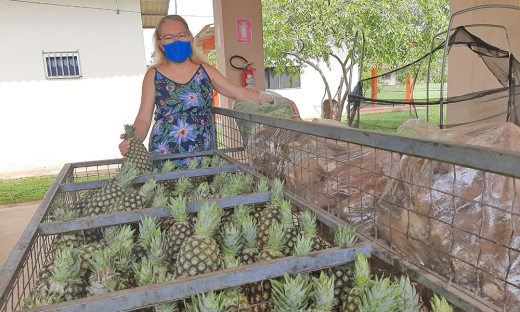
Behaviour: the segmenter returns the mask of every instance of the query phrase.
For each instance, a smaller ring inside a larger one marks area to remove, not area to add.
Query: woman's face
[[[191,41],[191,36],[187,30],[182,22],[178,21],[171,21],[165,23],[161,25],[160,29],[160,36],[159,40],[162,45],[169,44],[173,42],[178,40],[185,41]]]

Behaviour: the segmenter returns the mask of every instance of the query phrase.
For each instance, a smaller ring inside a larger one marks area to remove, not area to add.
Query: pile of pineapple
[[[153,164],[145,147],[133,135],[133,127],[127,126],[125,132],[132,145],[119,173],[99,189],[88,193],[72,206],[56,206],[50,219],[64,221],[82,217],[152,207],[169,206],[171,217],[165,218],[145,217],[138,223],[55,235],[51,248],[53,261],[45,265],[40,272],[35,286],[24,302],[27,308],[45,305],[137,287],[293,255],[298,255],[326,248],[328,243],[317,235],[316,216],[308,211],[295,215],[289,202],[284,200],[284,184],[278,180],[272,181],[270,202],[254,206],[242,205],[225,209],[208,203],[207,199],[270,191],[267,179],[254,180],[252,176],[241,173],[221,173],[212,177],[181,178],[175,181],[156,181],[152,179],[137,188],[132,182],[139,175],[154,172]],[[418,296],[407,278],[393,283],[387,278],[371,280],[366,258],[359,254],[355,266],[351,263],[322,271],[319,275],[312,273],[249,284],[209,293],[179,301],[159,304],[142,310],[147,311],[226,311],[238,309],[244,311],[419,311]],[[356,242],[356,230],[347,227],[336,230],[334,246],[349,246]],[[227,164],[217,156],[185,161],[187,169],[221,166]],[[187,203],[191,201],[202,201],[201,207],[197,215],[187,213]],[[162,172],[179,169],[179,163],[167,162],[162,165]],[[388,305],[389,309],[383,310],[380,304]],[[447,302],[438,300],[437,307]]]

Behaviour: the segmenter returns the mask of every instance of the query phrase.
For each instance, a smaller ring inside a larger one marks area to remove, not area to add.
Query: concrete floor
[[[32,203],[27,203],[11,205],[0,205],[0,267],[2,267],[10,254],[34,213],[40,202],[30,202]]]

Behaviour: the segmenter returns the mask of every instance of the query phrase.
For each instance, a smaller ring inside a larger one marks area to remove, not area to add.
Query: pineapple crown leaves
[[[338,227],[334,235],[334,242],[335,246],[339,247],[342,246],[349,246],[353,244],[357,241],[356,233],[356,229],[346,226],[342,227]]]
[[[206,294],[203,294],[191,297],[192,305],[187,304],[185,309],[189,312],[220,312],[229,311],[229,307],[223,298],[222,293],[217,295],[212,290]]]
[[[96,272],[98,270],[103,270],[108,269],[115,270],[115,261],[109,249],[104,248],[102,249],[93,251],[91,259],[88,259],[89,264],[92,270],[92,271]]]
[[[193,195],[193,199],[194,197],[195,201],[199,201],[208,198],[208,197],[211,193],[211,189],[210,185],[206,182],[202,182],[202,183],[198,185],[198,187],[194,190]]]
[[[212,158],[208,156],[203,156],[201,160],[201,168],[209,168],[211,166]]]
[[[157,192],[157,188],[156,190],[156,193],[153,200],[152,207],[163,207],[168,205],[168,196],[163,192]],[[162,186],[157,187],[160,188],[162,188]]]
[[[134,125],[126,124],[124,126],[125,135],[127,139],[130,139],[135,137],[135,129]]]
[[[242,237],[243,237],[244,243],[247,248],[255,248],[257,244],[258,233],[255,220],[250,216],[248,215],[249,216],[244,216],[240,221]]]
[[[210,166],[213,167],[217,167],[221,164],[220,163],[221,158],[217,156],[213,156],[212,158],[211,156]]]
[[[277,179],[275,179],[272,186],[271,191],[271,204],[275,205],[279,205],[282,200],[283,200],[284,196],[284,184],[281,180]]]
[[[407,312],[414,312],[419,311],[422,305],[419,301],[419,296],[416,291],[415,287],[412,285],[408,276],[401,276],[401,279],[396,279],[395,283],[399,285],[399,289],[403,290],[401,298],[403,302],[403,306],[400,309],[400,311]]]
[[[274,250],[281,250],[285,247],[286,243],[286,232],[285,228],[282,224],[275,222],[270,225],[270,226],[268,234],[268,240],[267,245],[269,249]]]
[[[39,292],[35,292],[35,293],[30,296],[31,297],[24,298],[24,302],[27,308],[33,308],[47,305],[62,302],[62,298],[63,297],[58,294],[52,293],[48,294],[50,293],[43,294]]]
[[[173,171],[175,169],[175,165],[172,160],[168,160],[164,162],[161,168],[161,173],[165,173]]]
[[[151,178],[143,184],[140,189],[140,194],[144,196],[145,198],[150,199],[154,194],[154,192],[157,186],[157,182],[155,179]]]
[[[224,257],[224,262],[223,260],[224,268],[226,269],[235,268],[241,266],[240,259],[231,257]]]
[[[276,280],[270,280],[272,287],[272,295],[274,303],[274,311],[280,312],[295,311],[301,311],[306,307],[310,297],[313,295],[312,287],[312,283],[310,283],[307,276],[298,274],[296,277],[292,278],[285,272],[284,278],[281,282]]]
[[[374,283],[371,287],[365,288],[362,300],[360,306],[360,311],[372,312],[376,312],[389,311],[387,312],[397,311],[399,307],[401,307],[403,303],[401,297],[403,292],[398,285],[391,283],[389,277],[380,279],[376,276]]]
[[[360,253],[356,253],[355,268],[355,275],[354,279],[357,286],[361,288],[363,288],[367,286],[370,280],[370,267],[367,259],[364,254]]]
[[[78,217],[79,215],[77,210],[70,209],[69,207],[59,207],[54,210],[52,217],[53,220],[60,221],[65,221],[74,219]]]
[[[311,252],[312,250],[313,241],[313,237],[309,235],[302,235],[298,234],[296,238],[296,241],[294,246],[294,250],[293,254],[295,255],[299,255]]]
[[[243,240],[240,231],[234,224],[230,223],[226,224],[223,230],[222,237],[220,245],[221,245],[222,254],[225,256],[236,257],[240,251],[243,244]]]
[[[316,310],[326,311],[330,311],[332,307],[334,298],[334,276],[329,276],[323,272],[321,272],[319,278],[313,278],[314,299],[315,305]]]
[[[190,178],[183,176],[177,180],[176,192],[178,195],[187,196],[194,188],[194,186]]]
[[[293,225],[293,220],[292,207],[290,201],[281,200],[279,207],[280,206],[281,221],[284,226],[288,227],[292,227]]]
[[[317,230],[316,229],[316,215],[307,210],[304,210],[299,216],[299,221],[302,226],[303,231],[305,234],[313,236],[316,235]]]
[[[162,235],[161,236],[151,237],[151,241],[149,245],[146,247],[147,251],[147,254],[151,262],[155,265],[162,265],[166,255],[165,256],[164,247],[164,239]]]
[[[145,257],[143,257],[140,263],[136,262],[132,265],[136,282],[138,286],[142,286],[151,284],[155,282],[154,277],[155,279],[155,271],[153,263]]]
[[[54,261],[54,266],[52,270],[52,275],[55,280],[60,282],[64,282],[80,279],[81,263],[77,251],[71,246],[64,246],[57,250]]]
[[[210,205],[206,200],[201,206],[199,212],[197,216],[197,221],[194,230],[197,235],[203,235],[211,237],[215,235],[221,221],[222,208],[217,206],[216,203]]]
[[[129,161],[127,161],[121,168],[119,173],[117,174],[116,179],[120,185],[121,185],[125,186],[130,184],[139,174],[139,172],[135,164]]]
[[[252,211],[252,207],[248,205],[239,204],[241,205],[235,207],[234,210],[233,220],[235,224],[240,224],[241,221],[244,217],[249,216]]]
[[[189,159],[188,168],[186,169],[192,170],[190,169],[195,169],[199,167],[199,159],[196,157]]]
[[[214,176],[212,181],[211,184],[211,188],[213,189],[214,193],[220,193],[221,188],[230,180],[231,180],[231,173],[223,172],[219,172],[218,174]]]
[[[439,298],[436,294],[434,294],[430,301],[432,309],[433,312],[453,312],[453,307],[448,303],[444,297]]]
[[[104,240],[109,246],[113,246],[126,243],[124,242],[133,242],[133,238],[134,230],[128,224],[123,226],[114,226],[104,229]]]
[[[257,181],[256,188],[256,192],[260,193],[265,192],[266,192],[269,190],[269,186],[268,179],[265,177],[263,177]]]
[[[157,226],[157,217],[145,216],[141,220],[139,227],[139,241],[145,246],[150,246],[151,242],[154,237],[160,237],[162,238],[164,234],[161,231],[159,226]]]
[[[168,205],[170,212],[174,219],[178,222],[183,222],[186,220],[187,216],[187,201],[186,197],[180,196],[178,197],[172,197],[170,198],[170,202]]]

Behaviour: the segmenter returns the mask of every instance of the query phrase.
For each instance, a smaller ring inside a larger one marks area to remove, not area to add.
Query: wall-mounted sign
[[[251,20],[238,20],[236,21],[236,25],[237,41],[240,42],[251,42],[252,40],[251,24]]]

